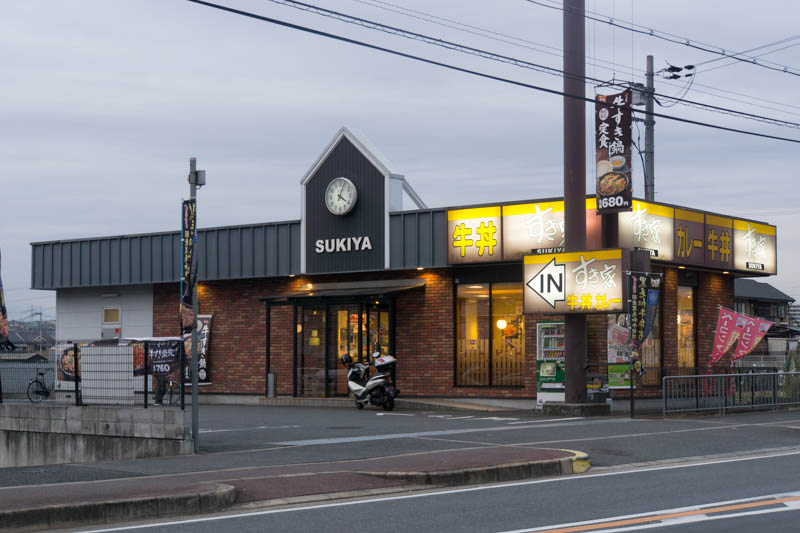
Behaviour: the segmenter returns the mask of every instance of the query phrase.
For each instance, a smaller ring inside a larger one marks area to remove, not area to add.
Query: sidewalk
[[[464,485],[578,473],[589,469],[589,455],[574,451],[506,446],[489,446],[464,449],[453,449],[356,460],[228,469],[172,475],[137,477],[98,481],[2,488],[0,492],[0,531],[27,531],[95,524],[107,524],[133,520],[213,512],[235,505],[280,505],[450,485]]]

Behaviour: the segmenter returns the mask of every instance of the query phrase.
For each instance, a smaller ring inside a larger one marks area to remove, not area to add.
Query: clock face
[[[331,181],[326,189],[325,198],[325,203],[329,211],[335,215],[344,215],[350,212],[356,203],[357,195],[357,191],[355,185],[348,179],[344,177],[338,177]]]

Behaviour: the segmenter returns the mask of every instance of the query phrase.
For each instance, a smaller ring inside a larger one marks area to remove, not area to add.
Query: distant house
[[[9,340],[15,345],[15,349],[13,353],[26,353],[30,354],[35,353],[46,355],[48,351],[55,343],[55,325],[54,321],[32,322],[11,321],[9,324]]]
[[[734,282],[734,299],[737,312],[771,321],[781,325],[789,325],[789,305],[795,302],[795,299],[767,283],[745,278],[736,278]]]

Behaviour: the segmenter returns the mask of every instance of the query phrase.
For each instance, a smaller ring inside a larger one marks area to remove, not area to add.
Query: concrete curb
[[[34,531],[81,526],[116,523],[137,520],[213,512],[230,507],[236,500],[236,491],[233,486],[221,484],[211,484],[208,489],[189,494],[183,494],[113,500],[98,502],[81,502],[31,508],[0,512],[0,531]]]
[[[568,450],[563,450],[572,453],[571,457],[556,459],[511,463],[481,467],[429,472],[364,472],[364,473],[388,479],[401,480],[412,484],[443,485],[447,486],[480,484],[581,473],[587,471],[590,467],[589,455],[583,452]]]

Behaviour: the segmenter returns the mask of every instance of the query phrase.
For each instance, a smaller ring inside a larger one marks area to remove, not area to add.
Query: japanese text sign
[[[773,324],[773,322],[740,314],[738,323],[737,324],[738,328],[741,332],[736,348],[731,356],[731,362],[735,361],[749,354],[764,337]]]
[[[674,230],[674,208],[667,206],[637,201],[633,201],[633,211],[625,213],[620,213],[618,218],[619,246],[630,249],[648,251],[653,259],[663,261],[672,261],[674,256],[673,234]]]
[[[198,341],[197,351],[198,357],[198,383],[211,383],[210,369],[208,364],[210,336],[210,326],[212,315],[200,315],[197,317],[198,327],[197,335]],[[192,342],[191,333],[187,333],[183,335],[183,339],[186,362],[184,369],[184,382],[191,383],[191,373]]]
[[[193,292],[196,279],[197,268],[196,245],[197,236],[196,229],[196,202],[193,198],[182,203],[182,228],[181,232],[182,246],[181,298],[180,303],[181,331],[191,330],[195,325],[195,312],[192,300]]]
[[[524,256],[524,314],[607,313],[618,313],[624,309],[623,299],[622,249],[605,250]]]
[[[563,252],[564,240],[564,201],[549,202],[523,204],[503,206],[503,255],[505,260],[517,260],[535,249],[551,253]]]
[[[631,135],[632,115],[630,107],[632,94],[630,88],[618,94],[596,96],[595,106],[596,191],[598,214],[626,211],[631,210],[632,196],[632,163],[631,150],[632,140]]]
[[[732,310],[721,307],[718,312],[718,317],[714,341],[711,358],[709,364],[709,368],[720,360],[730,348],[739,336],[739,332],[735,327],[739,315]]]
[[[453,264],[487,262],[496,262],[502,260],[501,206],[497,206],[465,209],[448,211],[448,263]]]
[[[732,244],[733,232],[733,220],[730,218],[706,214],[705,219],[705,266],[727,269],[732,268],[733,262],[732,252],[733,248]]]
[[[674,233],[674,262],[682,264],[703,266],[705,262],[704,229],[705,215],[700,212],[675,208]]]
[[[735,269],[766,274],[776,274],[777,255],[776,248],[776,227],[743,220],[733,220],[733,234],[734,250],[733,257]]]
[[[659,275],[636,273],[632,273],[630,277],[630,325],[632,348],[637,353],[651,331],[658,306],[661,279]]]

